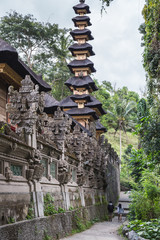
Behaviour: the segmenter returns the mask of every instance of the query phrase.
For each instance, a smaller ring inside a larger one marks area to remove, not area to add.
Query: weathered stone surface
[[[95,124],[91,126],[93,136],[88,135],[73,119],[59,108],[55,112],[52,117],[43,112],[44,106],[44,94],[39,92],[38,87],[33,84],[29,76],[26,76],[19,91],[15,90],[11,86],[9,89],[10,101],[7,107],[11,121],[14,125],[12,131],[10,125],[5,124],[4,131],[0,135],[0,181],[1,187],[7,195],[7,192],[22,191],[19,187],[24,181],[28,188],[26,193],[34,196],[38,193],[42,194],[50,193],[55,199],[55,206],[67,209],[70,207],[91,206],[96,203],[98,204],[102,203],[102,198],[116,202],[118,198],[119,190],[119,160],[118,156],[114,151],[109,143],[102,137],[97,141],[95,137]],[[40,204],[35,196],[34,203],[36,216],[42,216],[42,203]],[[14,217],[14,221],[18,219],[18,211],[16,210],[13,215],[11,214],[7,217]],[[12,208],[16,209],[16,202],[14,202]],[[29,203],[27,203],[23,210],[29,207]],[[10,188],[16,184],[16,187]],[[3,122],[0,126],[4,126]]]
[[[78,213],[74,211],[72,211],[64,213],[54,215],[50,217],[46,217],[35,219],[28,221],[24,221],[10,225],[1,226],[0,229],[0,239],[3,240],[40,240],[44,239],[47,235],[53,238],[58,239],[63,237],[71,233],[72,230],[77,227],[77,224],[75,215],[80,217],[83,218],[84,222],[98,218],[102,220],[104,220],[106,216],[107,212],[107,208],[106,204],[101,206],[92,206],[84,208],[81,209]]]

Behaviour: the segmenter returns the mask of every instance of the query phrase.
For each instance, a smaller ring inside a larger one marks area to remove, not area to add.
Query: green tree
[[[143,60],[145,71],[146,69],[148,86],[149,93],[152,97],[153,94],[159,95],[160,87],[160,1],[158,0],[147,0],[142,13],[144,17],[145,23],[141,25],[139,29],[142,35],[142,46],[144,46]]]
[[[152,163],[153,164],[159,164],[160,162],[160,116],[159,101],[154,101],[154,104],[150,105],[148,102],[143,99],[139,102],[138,107],[138,117],[139,123],[137,126],[137,134],[139,134],[140,138],[141,147],[143,148],[145,153]]]
[[[134,180],[137,184],[140,180],[142,176],[142,172],[143,172],[146,167],[147,169],[147,158],[144,153],[143,149],[131,149],[131,151],[127,153],[129,154],[128,155],[126,159],[125,157],[125,161],[126,161],[128,166],[130,170],[130,174],[134,179]]]
[[[110,82],[104,81],[100,84],[96,81],[95,80],[96,86],[97,84],[99,90],[98,91],[93,93],[93,94],[102,104],[104,109],[106,110],[107,114],[101,117],[101,123],[107,128],[113,128],[115,131],[115,135],[119,129],[120,131],[120,150],[121,148],[121,131],[125,132],[134,130],[135,126],[137,123],[137,117],[136,104],[139,100],[139,96],[136,92],[132,91],[129,91],[127,87],[124,87],[120,89],[116,90],[113,87]]]
[[[151,219],[158,218],[160,217],[160,204],[159,206],[160,198],[160,189],[159,184],[160,186],[160,180],[159,173],[156,172],[158,171],[151,171],[147,169],[142,174],[141,183],[140,181],[139,189],[134,191],[133,190],[131,195],[132,199],[132,202],[130,206],[130,219],[138,219],[144,221],[150,221]]]
[[[67,88],[65,88],[64,83],[67,79],[69,75],[69,71],[66,65],[67,61],[69,61],[71,57],[69,53],[68,47],[72,42],[71,38],[69,34],[69,29],[60,29],[57,24],[46,23],[42,23],[38,21],[33,16],[29,14],[24,16],[20,14],[15,11],[12,11],[5,16],[1,18],[0,23],[0,34],[2,38],[16,48],[21,57],[28,65],[31,68],[38,74],[42,74],[44,79],[54,88],[53,92],[57,98],[59,100],[68,94]],[[60,88],[57,83],[59,81]]]
[[[110,127],[111,125],[115,130],[115,134],[119,129],[119,134],[120,152],[120,160],[121,158],[121,132],[123,131],[125,132],[130,129],[134,129],[135,123],[130,117],[133,110],[134,111],[136,107],[136,102],[132,101],[128,102],[127,101],[126,99],[123,99],[122,102],[121,102],[114,104],[112,112],[108,110],[107,111],[108,114],[112,116],[113,117],[109,120],[113,119],[112,120],[110,123]]]

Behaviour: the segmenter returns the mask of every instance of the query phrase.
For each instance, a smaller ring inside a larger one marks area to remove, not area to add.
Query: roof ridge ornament
[[[84,3],[86,1],[84,0],[79,0],[80,3]]]

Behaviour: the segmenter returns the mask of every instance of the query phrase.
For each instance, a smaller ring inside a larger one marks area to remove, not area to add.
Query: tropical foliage
[[[148,221],[151,219],[159,218],[160,214],[160,188],[159,183],[160,185],[160,180],[159,173],[156,172],[158,171],[152,171],[146,170],[142,172],[142,176],[141,181],[139,185],[139,189],[137,190],[132,191],[131,198],[132,198],[132,202],[130,206],[130,219],[136,219],[144,221]]]
[[[160,53],[160,1],[158,0],[147,0],[143,10],[143,14],[145,22],[145,23],[140,26],[140,31],[143,35],[142,40],[142,46],[144,46],[144,50],[143,59],[144,65],[147,75],[148,89],[150,94],[158,94],[159,96],[160,84]]]
[[[143,112],[139,113],[139,125],[137,125],[137,132],[140,136],[140,139],[141,147],[143,147],[145,153],[153,164],[157,164],[160,163],[160,147],[159,149],[160,143],[160,124],[159,105],[159,101],[155,102],[155,104],[152,104],[152,105],[143,100],[143,103],[141,101],[140,104],[143,104],[143,108]]]
[[[132,230],[134,230],[137,234],[138,232],[138,235],[146,239],[153,240],[159,240],[160,238],[160,221],[159,219],[155,219],[153,220],[152,220],[148,222],[143,222],[140,220],[131,221],[129,225],[127,226]]]
[[[160,2],[157,0],[147,0],[143,10],[143,15],[146,22],[140,26],[140,31],[143,35],[142,40],[142,44],[144,48],[143,60],[145,69],[147,74],[148,90],[148,94],[147,99],[141,99],[138,104],[137,109],[137,113],[138,123],[136,127],[136,133],[139,137],[139,149],[137,150],[130,148],[125,157],[125,161],[127,166],[130,171],[130,174],[136,183],[136,187],[131,196],[132,198],[132,203],[130,209],[130,219],[137,219],[141,221],[150,221],[151,219],[160,217],[160,146],[160,107],[159,109],[160,101],[159,95],[160,91],[159,85],[160,75]],[[138,234],[149,239],[159,239],[157,226],[158,221],[155,221],[155,227],[153,231],[150,229],[153,223],[153,222],[142,224],[138,229]],[[141,223],[137,220],[136,226]],[[148,231],[144,228],[148,225]],[[149,237],[149,230],[151,234]]]
[[[38,21],[30,14],[24,15],[20,14],[15,11],[12,11],[5,16],[1,18],[0,23],[0,32],[1,38],[9,43],[14,47],[15,47],[23,61],[38,74],[42,74],[44,79],[54,88],[53,93],[55,97],[59,100],[63,98],[69,94],[68,90],[63,83],[67,80],[70,73],[67,67],[67,61],[69,61],[71,57],[68,48],[72,41],[69,34],[69,29],[62,29],[58,27],[58,24],[44,23]]]
[[[139,99],[139,95],[133,91],[129,91],[127,87],[120,88],[116,90],[117,89],[114,89],[110,82],[103,81],[102,84],[98,84],[98,82],[95,83],[98,85],[99,91],[95,92],[94,94],[97,99],[103,104],[103,108],[106,110],[107,114],[102,117],[101,120],[102,123],[105,127],[110,129],[110,128],[114,129],[116,135],[117,131],[119,135],[120,155],[120,160],[121,158],[121,147],[122,143],[121,139],[122,135],[122,131],[126,133],[127,131],[132,132],[135,128],[136,123],[137,125],[137,116],[136,111],[137,103]]]
[[[100,85],[96,80],[96,86],[97,84],[99,90],[96,92],[94,92],[94,96],[102,103],[103,107],[107,112],[107,114],[102,117],[101,121],[106,128],[112,128],[115,130],[115,134],[119,129],[126,131],[132,131],[134,128],[137,119],[136,108],[136,103],[138,103],[139,99],[139,95],[135,92],[133,91],[129,91],[127,87],[123,87],[116,90],[112,85],[110,82],[103,81]]]

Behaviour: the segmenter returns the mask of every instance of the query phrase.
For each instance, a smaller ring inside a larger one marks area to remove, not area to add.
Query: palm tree
[[[112,112],[108,110],[107,109],[107,113],[111,115],[112,117],[112,121],[110,121],[110,126],[115,129],[115,135],[119,129],[119,135],[120,153],[120,161],[121,159],[121,155],[122,149],[121,151],[122,146],[121,133],[123,131],[126,133],[127,130],[130,129],[134,129],[135,123],[135,118],[134,120],[132,114],[136,107],[136,102],[132,101],[128,102],[127,101],[125,98],[122,102],[119,101],[118,103],[114,104],[114,107]]]

